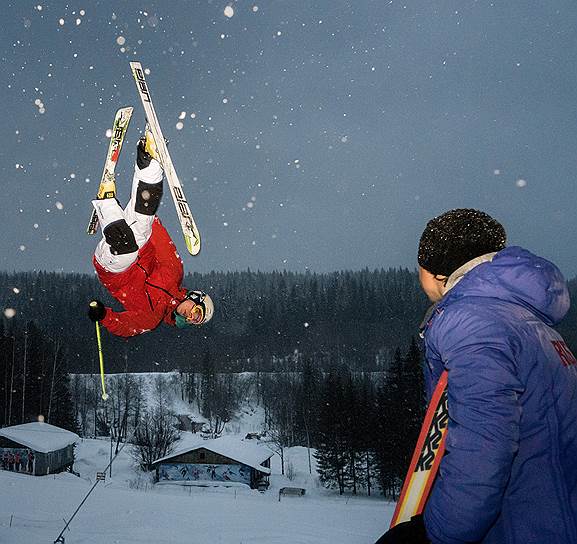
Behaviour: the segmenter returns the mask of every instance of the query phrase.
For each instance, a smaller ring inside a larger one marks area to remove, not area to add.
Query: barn
[[[0,466],[3,470],[7,470],[37,475],[45,475],[73,469],[74,455],[73,451],[74,445],[79,439],[78,435],[67,430],[42,422],[33,422],[19,425],[7,427],[0,429]]]
[[[217,485],[228,486],[234,486],[245,485],[263,491],[268,488],[270,471],[270,458],[274,455],[271,450],[252,441],[247,441],[230,436],[215,439],[199,441],[187,447],[181,447],[171,454],[155,461],[153,465],[156,471],[156,482],[161,483],[176,483],[188,485],[209,486]]]

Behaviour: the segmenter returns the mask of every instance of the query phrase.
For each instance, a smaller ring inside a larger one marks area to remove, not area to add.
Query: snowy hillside
[[[288,462],[294,469],[293,481],[280,475],[279,457],[273,456],[271,486],[265,494],[246,488],[209,488],[172,485],[154,486],[146,474],[135,472],[132,459],[125,448],[112,466],[112,477],[98,485],[64,536],[67,544],[124,543],[219,543],[332,544],[371,543],[383,532],[391,517],[393,506],[379,498],[339,496],[318,486],[315,477],[309,474],[306,448],[292,448],[287,451]],[[26,544],[54,541],[68,519],[94,483],[95,473],[107,465],[109,457],[109,442],[105,440],[84,439],[77,447],[75,468],[80,474],[80,478],[68,473],[37,478],[0,470],[0,542],[7,544]],[[284,485],[306,487],[305,497],[283,497],[279,503],[277,490]]]

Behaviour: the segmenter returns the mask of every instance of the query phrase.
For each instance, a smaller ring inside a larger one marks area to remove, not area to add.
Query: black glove
[[[136,160],[138,168],[141,170],[149,166],[151,161],[153,157],[146,149],[146,136],[142,136],[139,140],[137,147],[137,158]]]
[[[427,536],[425,529],[422,515],[412,516],[410,521],[398,524],[385,533],[375,544],[430,544],[430,541]]]
[[[103,303],[97,300],[93,300],[89,303],[88,316],[93,322],[100,321],[105,317],[106,313],[106,309],[103,304]]]

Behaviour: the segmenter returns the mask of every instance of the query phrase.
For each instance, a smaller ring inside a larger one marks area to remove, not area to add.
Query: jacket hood
[[[470,296],[494,298],[520,305],[532,312],[548,325],[556,325],[566,314],[570,305],[570,298],[565,280],[559,269],[552,263],[518,246],[510,246],[497,253],[491,261],[483,263],[470,270],[445,296],[438,306],[445,306],[459,299]]]

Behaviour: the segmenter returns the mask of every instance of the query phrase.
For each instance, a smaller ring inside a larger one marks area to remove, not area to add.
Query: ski
[[[188,251],[192,255],[197,255],[200,250],[200,235],[193,218],[167,148],[153,104],[149,88],[145,79],[145,75],[140,62],[129,62],[145,112],[148,124],[154,138],[159,158],[169,185]]]
[[[398,524],[409,520],[413,515],[422,514],[445,450],[445,441],[448,424],[447,391],[447,372],[444,371],[437,384],[427,410],[407,475],[404,481],[400,496],[391,523],[391,528]]]
[[[115,169],[125,136],[133,111],[133,107],[125,107],[117,110],[112,128],[110,141],[103,172],[101,178],[97,195],[98,199],[115,197],[115,187],[114,183],[115,179],[114,175]],[[87,228],[87,233],[91,235],[95,234],[98,228],[98,217],[94,208]]]

